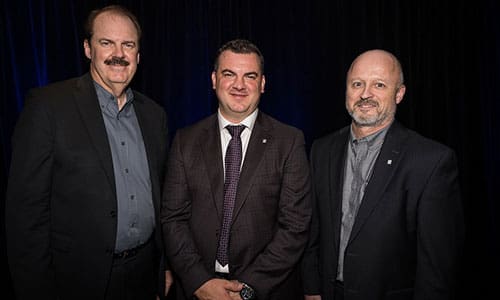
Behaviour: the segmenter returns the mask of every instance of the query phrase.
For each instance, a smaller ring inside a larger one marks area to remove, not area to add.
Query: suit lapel
[[[148,114],[147,108],[143,100],[137,94],[133,94],[135,99],[133,103],[134,111],[135,111],[140,128],[145,147],[149,165],[150,172],[152,172],[151,168],[154,168],[154,164],[150,163],[156,160],[154,151],[151,150],[154,149],[155,142],[152,137],[150,133],[155,129],[151,123],[149,118],[150,114]]]
[[[89,73],[86,74],[78,79],[76,88],[74,92],[74,100],[82,117],[82,121],[87,129],[91,142],[100,160],[106,175],[112,187],[112,190],[115,194],[115,183],[111,152],[103,119],[96,92]]]
[[[199,140],[199,146],[202,151],[208,177],[210,181],[210,185],[215,205],[219,218],[222,219],[223,213],[223,199],[224,171],[222,163],[222,155],[219,125],[218,127],[217,113],[208,119],[208,125],[205,129]]]
[[[272,127],[267,116],[260,112],[258,114],[248,145],[240,175],[237,195],[235,201],[235,205],[233,213],[233,220],[235,219],[247,197],[253,182],[255,172],[264,156],[265,151],[269,144],[273,142],[271,131]]]
[[[366,188],[362,202],[355,220],[353,228],[351,232],[350,241],[356,237],[365,222],[380,200],[388,184],[391,180],[401,160],[403,148],[405,143],[406,135],[399,124],[395,122],[388,131],[374,167],[369,183]]]
[[[160,188],[157,185],[157,180],[153,180],[153,178],[162,178],[159,173],[157,161],[158,161],[156,150],[154,150],[160,141],[155,141],[154,135],[152,135],[157,129],[152,122],[150,117],[151,115],[148,111],[148,107],[143,99],[136,93],[134,93],[134,98],[133,105],[143,140],[145,148],[151,181],[153,198],[153,203],[155,207],[155,212],[159,211]]]
[[[346,152],[346,148],[349,138],[349,127],[346,127],[340,134],[333,139],[331,145],[328,145],[332,148],[329,152],[329,184],[330,190],[328,194],[330,195],[330,201],[326,201],[330,205],[329,210],[331,214],[330,220],[333,222],[334,249],[338,249],[340,240],[340,232],[342,216],[343,185],[345,164]],[[342,156],[338,154],[342,152]]]

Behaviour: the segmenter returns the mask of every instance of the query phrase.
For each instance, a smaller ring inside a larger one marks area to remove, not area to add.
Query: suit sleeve
[[[8,259],[14,286],[18,299],[56,299],[53,294],[54,284],[54,275],[51,266],[51,256],[49,248],[51,178],[54,160],[53,147],[54,131],[52,118],[47,105],[43,105],[42,99],[37,99],[31,92],[27,98],[25,107],[17,123],[12,140],[12,154],[6,204],[6,231]]]
[[[293,142],[287,155],[283,169],[281,191],[279,197],[279,210],[277,224],[277,229],[271,241],[249,266],[240,280],[249,284],[256,290],[258,299],[268,299],[270,292],[286,279],[291,272],[298,264],[308,239],[311,213],[310,184],[309,168],[306,154],[303,134],[299,131],[293,138]]]
[[[301,264],[302,279],[304,292],[305,295],[319,295],[320,293],[319,255],[319,237],[320,233],[318,204],[317,203],[314,182],[312,185],[312,203],[313,207],[310,232],[309,240],[304,253]],[[313,144],[310,157],[311,167],[311,178],[314,173],[315,145]]]
[[[181,276],[183,287],[187,295],[191,295],[205,282],[212,278],[213,274],[206,269],[198,250],[191,232],[189,221],[191,214],[191,210],[192,202],[186,176],[185,165],[182,157],[180,133],[177,133],[173,141],[168,159],[167,172],[164,188],[164,195],[162,200],[161,215],[161,220],[167,257],[175,257],[175,259],[171,259],[170,263],[174,271]]]
[[[425,185],[419,203],[417,225],[417,270],[415,284],[415,299],[452,299],[456,285],[456,278],[458,271],[458,264],[463,246],[464,232],[463,216],[458,179],[458,170],[454,153],[446,150],[440,158]]]
[[[160,131],[163,138],[160,142],[160,155],[163,157],[160,161],[160,166],[159,170],[160,178],[159,183],[161,188],[160,191],[160,195],[163,195],[163,190],[164,176],[166,172],[167,162],[166,158],[169,151],[169,147],[168,142],[169,137],[168,132],[167,117],[166,113],[162,109],[160,120],[161,120]],[[161,243],[159,243],[159,249],[161,249],[161,254],[159,266],[158,271],[158,293],[159,299],[163,300],[167,298],[164,294],[165,288],[166,288],[165,283],[166,276],[165,272],[171,270],[169,262],[166,256],[165,251],[163,244],[163,234],[160,234]]]

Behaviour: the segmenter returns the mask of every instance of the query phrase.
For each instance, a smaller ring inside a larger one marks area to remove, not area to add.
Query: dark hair
[[[84,27],[84,38],[90,42],[90,40],[93,34],[93,28],[94,22],[98,15],[107,12],[111,12],[122,16],[127,17],[131,20],[135,27],[138,35],[138,40],[140,40],[142,32],[140,25],[137,18],[131,11],[124,7],[119,5],[110,5],[105,7],[91,11],[86,20]]]
[[[264,71],[264,58],[261,52],[256,45],[249,41],[244,39],[235,39],[226,43],[218,49],[215,59],[214,64],[214,71],[218,70],[219,64],[219,59],[222,52],[226,51],[230,51],[234,53],[243,54],[248,54],[255,53],[258,57],[260,61],[260,68],[263,75]]]

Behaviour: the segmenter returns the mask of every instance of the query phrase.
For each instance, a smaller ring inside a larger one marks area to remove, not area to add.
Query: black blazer
[[[463,241],[463,221],[456,161],[453,151],[447,147],[425,138],[395,122],[388,131],[360,206],[345,253],[344,276],[345,300],[406,299],[451,299],[454,293],[457,265]],[[314,205],[311,238],[303,260],[305,294],[321,294],[323,300],[332,299],[334,284],[336,279],[341,218],[343,177],[347,146],[349,138],[349,126],[314,142],[310,155],[313,183],[313,199]]]
[[[117,222],[116,216],[117,206],[114,175],[111,154],[104,123],[93,83],[89,74],[30,91],[13,136],[13,147],[6,206],[6,223],[8,258],[15,289],[19,299],[103,299],[111,267],[115,241]],[[162,108],[144,95],[134,92],[134,106],[143,137],[149,166],[154,206],[156,211],[157,226],[159,230],[159,206],[162,183],[167,153],[167,135],[166,114]],[[161,254],[161,235],[157,229],[156,243]]]
[[[229,258],[231,270],[230,279],[237,279],[254,287],[260,299],[302,299],[298,263],[307,242],[311,210],[309,169],[302,132],[295,128],[283,124],[259,111],[250,139],[241,171],[230,233]],[[214,270],[219,231],[223,217],[223,195],[224,175],[219,127],[216,114],[191,126],[178,131],[171,146],[162,207],[162,221],[166,244],[166,251],[173,269],[181,279],[176,282],[178,299],[190,299],[195,290],[204,282],[214,277]]]

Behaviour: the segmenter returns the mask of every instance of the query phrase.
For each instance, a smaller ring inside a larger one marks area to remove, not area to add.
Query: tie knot
[[[227,125],[226,128],[228,130],[232,137],[236,137],[235,136],[239,137],[241,133],[245,127],[244,125]]]

